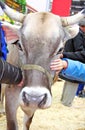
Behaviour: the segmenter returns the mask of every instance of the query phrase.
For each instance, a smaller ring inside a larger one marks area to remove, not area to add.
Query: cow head
[[[34,110],[38,108],[46,108],[50,106],[51,104],[51,88],[52,82],[50,74],[51,74],[50,65],[50,63],[54,56],[63,45],[64,41],[68,40],[68,39],[73,37],[78,33],[78,29],[75,29],[73,25],[79,22],[84,16],[85,10],[83,10],[77,14],[73,16],[65,17],[61,17],[57,15],[51,14],[53,13],[44,12],[40,12],[27,14],[25,15],[14,11],[6,5],[4,3],[0,2],[0,5],[4,12],[11,18],[21,23],[21,26],[16,27],[15,25],[9,25],[8,23],[4,25],[11,27],[15,32],[16,30],[17,35],[19,35],[20,40],[23,51],[23,56],[24,58],[21,57],[21,59],[24,65],[23,64],[22,69],[24,73],[25,86],[22,90],[20,94],[20,104],[23,110],[26,111],[27,111],[29,105],[29,108],[34,108],[31,110]]]

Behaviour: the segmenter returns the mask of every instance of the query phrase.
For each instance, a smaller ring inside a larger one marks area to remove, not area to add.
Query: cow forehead
[[[28,14],[25,19],[23,25],[22,32],[26,39],[28,39],[31,35],[36,37],[39,36],[37,37],[41,37],[43,36],[47,38],[50,37],[48,38],[56,37],[56,38],[60,36],[61,35],[60,30],[62,29],[62,25],[61,22],[60,17],[50,13],[46,13],[38,12],[39,13]]]
[[[42,24],[48,22],[48,23],[51,22],[52,23],[54,21],[58,22],[58,25],[61,20],[60,16],[52,14],[53,13],[45,12],[38,12],[36,13],[31,13],[26,15],[25,19],[25,23],[28,23],[29,21],[33,23],[39,22],[40,23],[41,21]],[[39,26],[38,24],[37,26]],[[38,20],[39,20],[39,21],[38,22]]]
[[[48,57],[49,57],[55,53],[55,50],[57,53],[57,48],[59,51],[59,48],[60,42],[62,38],[64,33],[63,30],[60,18],[58,15],[56,18],[56,16],[50,13],[35,13],[31,14],[28,14],[25,19],[23,23],[23,25],[20,31],[21,35],[22,45],[24,42],[25,53],[26,51],[28,56],[29,54],[29,57],[31,61],[31,62],[37,59],[37,62],[41,62],[41,61],[43,62],[42,60],[43,58],[44,62],[48,62],[47,61]]]

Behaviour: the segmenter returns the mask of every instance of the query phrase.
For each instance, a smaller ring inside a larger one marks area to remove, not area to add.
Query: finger
[[[63,66],[54,66],[49,68],[51,68],[51,70],[54,70],[59,71],[63,69]]]
[[[62,60],[58,59],[60,60],[54,60],[53,63],[52,61],[50,65],[56,65],[62,63]]]
[[[60,71],[56,71],[56,75],[59,75]]]

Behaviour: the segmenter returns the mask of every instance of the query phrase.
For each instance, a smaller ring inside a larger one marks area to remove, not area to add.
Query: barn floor
[[[61,104],[60,99],[63,87],[63,83],[65,82],[61,81],[58,81],[60,82],[55,83],[52,88],[53,100],[51,108],[44,110],[37,110],[34,116],[33,121],[31,125],[30,130],[85,130],[85,98],[78,98],[78,97],[74,99],[73,104],[71,107],[67,107]],[[5,115],[1,115],[0,118],[0,130],[6,130],[6,120]],[[23,114],[20,108],[18,110],[18,115],[17,113],[18,118],[19,130],[22,130],[22,120]]]

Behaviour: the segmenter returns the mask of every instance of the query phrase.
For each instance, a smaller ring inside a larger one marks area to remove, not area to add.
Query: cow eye
[[[23,49],[22,48],[19,40],[16,41],[11,44],[15,44],[18,48],[19,50],[23,51]]]

